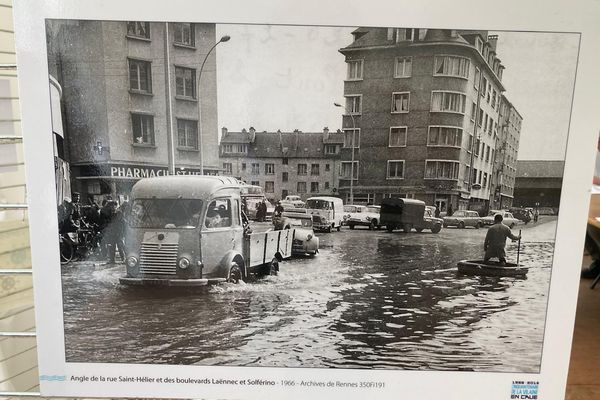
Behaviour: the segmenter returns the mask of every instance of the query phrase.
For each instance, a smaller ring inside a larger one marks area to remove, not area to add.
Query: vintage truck
[[[119,280],[122,284],[131,285],[198,286],[228,281],[236,283],[256,275],[277,273],[281,261],[291,256],[294,229],[259,233],[247,233],[241,209],[241,190],[239,182],[233,178],[214,176],[167,176],[142,179],[133,186],[131,210],[126,217],[125,239],[127,275]]]
[[[426,206],[423,201],[413,199],[397,198],[384,198],[381,203],[380,224],[385,225],[387,230],[391,232],[399,228],[407,233],[414,229],[419,233],[424,229],[428,229],[437,234],[442,229],[443,221],[442,219],[434,217],[434,208],[430,206]]]

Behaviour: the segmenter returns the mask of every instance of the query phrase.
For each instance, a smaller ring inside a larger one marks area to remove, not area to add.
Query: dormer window
[[[417,29],[407,28],[395,28],[393,34],[393,39],[397,43],[407,41],[414,41],[416,35],[418,38],[418,31]]]

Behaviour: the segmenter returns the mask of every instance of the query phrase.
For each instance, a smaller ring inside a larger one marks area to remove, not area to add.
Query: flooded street
[[[318,235],[320,239],[320,254],[313,258],[296,258],[281,263],[279,275],[244,284],[227,284],[188,291],[157,287],[140,288],[120,286],[118,278],[125,275],[125,267],[95,266],[91,263],[73,263],[63,267],[66,355],[69,362],[145,363],[292,367],[372,368],[385,369],[539,372],[548,288],[550,278],[556,220],[550,218],[535,225],[522,225],[523,233],[519,262],[531,268],[527,278],[461,276],[456,273],[456,261],[481,257],[486,230],[444,228],[439,234],[372,231],[357,229]],[[516,261],[517,245],[507,241],[508,261]]]

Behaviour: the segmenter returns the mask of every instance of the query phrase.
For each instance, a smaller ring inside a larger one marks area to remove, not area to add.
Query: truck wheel
[[[350,224],[348,225],[350,229],[354,229],[354,224]]]
[[[396,228],[394,227],[396,226],[389,224],[387,225],[386,226],[386,230],[389,232],[394,232],[392,231]]]
[[[227,278],[227,282],[236,284],[243,280],[243,277],[242,270],[237,263],[238,262],[233,262],[230,268],[229,273]]]
[[[463,221],[460,221],[458,225],[459,230],[460,229],[464,229],[465,227],[465,225]]]
[[[369,226],[369,230],[374,230],[376,226],[376,222],[375,220],[371,220]]]
[[[439,233],[441,230],[442,226],[440,225],[436,225],[431,228],[432,233]]]
[[[419,234],[420,233],[423,231],[423,228],[416,228],[416,230]]]
[[[326,233],[331,233],[332,231],[332,226],[330,225],[328,226],[326,231],[328,232]]]
[[[338,233],[339,232],[341,231],[341,225],[338,225],[336,229],[337,229]]]
[[[479,222],[477,223],[476,223],[475,227],[476,229],[480,229],[482,226],[483,225]]]
[[[410,233],[412,228],[413,227],[409,224],[404,224],[402,228],[405,233]]]

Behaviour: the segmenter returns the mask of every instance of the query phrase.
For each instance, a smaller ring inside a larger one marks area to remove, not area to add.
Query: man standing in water
[[[506,265],[506,256],[505,251],[506,239],[509,238],[515,241],[521,239],[521,236],[517,236],[513,235],[509,227],[502,223],[503,218],[501,214],[496,214],[494,218],[494,225],[490,227],[486,235],[484,246],[485,253],[484,262],[486,263],[493,257],[497,257],[502,265]]]

